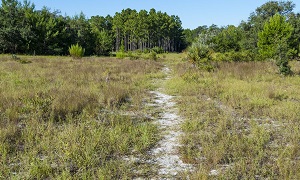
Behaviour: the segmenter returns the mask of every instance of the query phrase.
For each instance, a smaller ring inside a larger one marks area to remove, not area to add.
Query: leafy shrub
[[[216,61],[229,61],[226,56],[225,53],[216,53],[215,55],[214,53],[213,60]]]
[[[143,50],[143,53],[150,53],[150,49],[146,48]]]
[[[156,47],[154,47],[150,50],[156,53],[159,54],[165,53],[164,52],[163,48],[155,46]]]
[[[152,51],[151,53],[150,51],[149,58],[152,60],[157,60],[158,59],[157,54],[156,52]]]
[[[126,53],[121,51],[118,51],[116,54],[116,58],[120,59],[124,59],[126,57]]]
[[[128,52],[128,58],[129,56],[130,60],[136,60],[140,58],[140,56],[136,53],[134,53],[131,51]]]
[[[229,51],[231,52],[220,53],[216,53],[213,60],[218,61],[236,62],[243,62],[254,61],[256,59],[256,55],[253,53],[249,51],[240,51],[236,52],[234,51]]]
[[[82,48],[78,43],[75,45],[71,45],[71,47],[69,47],[69,52],[72,57],[76,59],[79,59],[83,57],[85,50],[86,49]]]
[[[201,59],[198,63],[198,67],[207,71],[210,72],[214,70],[214,65],[212,63],[210,58],[205,58]]]
[[[188,54],[187,54],[189,61],[190,59],[193,63],[197,64],[200,59],[207,58],[209,55],[209,49],[207,45],[195,43],[193,45],[188,48]]]
[[[140,49],[138,49],[134,51],[138,54],[142,54],[144,52]]]
[[[242,52],[238,52],[232,51],[230,52],[226,52],[225,55],[228,59],[230,61],[239,62],[244,61],[248,61],[252,60],[248,57],[247,53]]]
[[[193,45],[188,48],[187,59],[189,60],[195,65],[202,69],[209,71],[213,70],[213,67],[211,61],[211,55],[212,53],[207,45],[200,43],[194,43]]]

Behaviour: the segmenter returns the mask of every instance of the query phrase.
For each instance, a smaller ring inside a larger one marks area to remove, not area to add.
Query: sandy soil
[[[163,178],[174,178],[180,172],[188,171],[192,169],[191,165],[183,163],[179,156],[178,149],[180,146],[180,137],[182,133],[180,126],[183,120],[177,113],[176,104],[174,97],[167,94],[162,93],[163,87],[162,87],[157,90],[151,92],[154,97],[154,103],[161,111],[159,118],[155,121],[157,122],[163,133],[162,138],[158,143],[158,144],[151,152],[154,158],[154,162],[158,165],[159,170],[158,171],[158,175]],[[162,81],[164,81],[170,78],[170,69],[166,66],[162,71],[167,74],[167,78]]]

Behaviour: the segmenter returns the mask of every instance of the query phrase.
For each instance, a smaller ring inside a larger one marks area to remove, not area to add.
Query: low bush
[[[126,57],[126,53],[121,51],[118,51],[116,54],[116,58],[120,59],[124,59]]]
[[[69,47],[69,52],[72,57],[76,59],[79,59],[83,57],[84,55],[85,49],[83,48],[77,43],[76,45],[71,45],[71,47]]]
[[[229,51],[231,52],[220,53],[216,53],[213,58],[213,60],[218,61],[236,62],[244,62],[253,61],[257,58],[255,54],[249,51],[239,51],[237,52],[233,51]]]
[[[156,53],[159,54],[165,53],[164,52],[163,48],[155,46],[156,47],[154,47],[150,50]]]
[[[129,56],[130,60],[136,60],[140,58],[140,57],[139,53],[135,52],[137,53],[130,51],[128,53],[128,58]]]
[[[148,54],[146,53],[150,53],[150,49],[146,48],[143,50],[143,53]]]
[[[153,51],[151,53],[150,51],[149,57],[151,60],[155,60],[156,62],[157,58],[158,60],[157,53]]]
[[[211,58],[212,53],[208,46],[200,43],[194,43],[193,45],[188,48],[187,57],[187,59],[193,63],[196,66],[200,68],[208,71],[212,71],[214,68],[212,64],[212,56]]]

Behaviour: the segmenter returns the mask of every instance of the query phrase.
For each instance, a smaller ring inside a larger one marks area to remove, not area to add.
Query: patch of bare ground
[[[148,151],[148,155],[144,156],[135,156],[125,157],[126,161],[139,165],[140,167],[134,170],[134,174],[136,174],[135,179],[145,179],[143,178],[152,179],[176,179],[181,177],[181,175],[190,171],[193,170],[193,165],[184,163],[180,156],[179,150],[181,146],[180,139],[183,133],[181,129],[182,124],[184,120],[178,114],[177,103],[176,105],[175,98],[177,97],[166,94],[164,90],[164,83],[171,78],[170,74],[170,70],[166,65],[162,70],[166,77],[157,79],[153,82],[156,84],[157,89],[149,92],[150,99],[145,100],[148,111],[143,115],[150,119],[159,127],[161,134],[160,139],[154,147]]]
[[[158,169],[157,175],[160,179],[164,179],[175,178],[179,173],[192,170],[192,166],[183,162],[180,157],[178,150],[181,145],[180,142],[180,137],[182,134],[181,125],[183,120],[178,114],[175,101],[173,96],[163,93],[162,94],[163,88],[162,86],[155,91],[150,91],[154,98],[154,104],[158,110],[160,110],[159,116],[156,121],[158,124],[162,133],[161,139],[156,146],[152,149],[150,153],[153,157],[153,162],[157,165]],[[164,81],[170,78],[170,69],[167,67],[163,67],[163,72],[168,76],[159,82],[158,83],[162,85],[164,84],[163,80]]]

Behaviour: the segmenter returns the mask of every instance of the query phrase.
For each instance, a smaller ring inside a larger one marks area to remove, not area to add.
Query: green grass
[[[300,153],[299,149],[300,137],[299,131],[300,127],[299,115],[300,109],[299,101],[300,97],[300,79],[298,75],[287,77],[280,76],[277,72],[276,66],[270,62],[250,62],[230,63],[220,62],[214,72],[206,72],[194,68],[188,63],[179,60],[172,63],[174,71],[173,78],[168,81],[168,92],[178,96],[177,100],[181,114],[186,120],[182,127],[184,134],[181,141],[183,145],[180,151],[182,158],[185,162],[195,164],[198,170],[188,175],[193,179],[300,179]],[[300,66],[299,62],[292,62],[293,72],[299,72]],[[217,175],[211,175],[212,170],[217,170]]]
[[[108,179],[131,178],[137,175],[132,170],[140,168],[132,162],[125,161],[124,157],[129,155],[146,156],[145,152],[157,142],[159,136],[157,127],[147,117],[126,115],[122,112],[134,112],[142,114],[145,110],[143,105],[148,90],[153,89],[152,79],[162,75],[159,71],[161,67],[160,63],[146,60],[120,60],[113,58],[84,58],[80,60],[73,60],[67,57],[38,57],[18,56],[22,60],[28,61],[32,63],[24,64],[14,60],[9,56],[1,55],[0,60],[0,172],[0,179],[10,178],[21,179]]]

